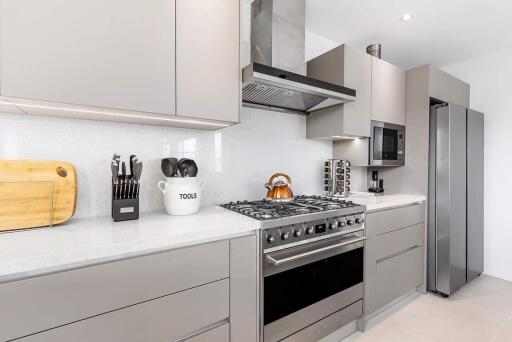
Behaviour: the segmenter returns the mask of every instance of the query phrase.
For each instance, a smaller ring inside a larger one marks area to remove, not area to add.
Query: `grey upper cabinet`
[[[240,38],[240,0],[212,0],[207,2],[198,0],[76,0],[72,1],[50,0],[0,0],[0,102],[12,112],[21,109],[28,114],[60,116],[89,119],[208,129],[217,129],[238,122],[241,103]],[[12,100],[17,107],[5,105]]]
[[[240,0],[176,0],[176,46],[177,94],[177,114],[182,116],[206,119],[211,119],[234,122],[238,122],[241,103],[240,88],[241,81],[240,66]]]
[[[372,56],[372,112],[371,119],[396,124],[405,125],[406,101],[406,71],[397,66]]]
[[[370,137],[371,100],[372,92],[371,56],[365,52],[344,44],[321,55],[308,62],[307,68],[309,76],[332,83],[356,89],[356,101],[338,106],[310,113],[307,120],[307,138],[335,138],[339,136]]]
[[[429,68],[429,89],[430,97],[446,102],[450,102],[469,108],[470,106],[470,85],[456,78],[445,72],[431,66]]]
[[[155,0],[151,1],[137,0],[78,0],[72,1],[50,0],[0,0],[0,84],[1,96],[69,104],[111,108],[162,114],[175,114],[175,108],[175,12],[175,0]]]

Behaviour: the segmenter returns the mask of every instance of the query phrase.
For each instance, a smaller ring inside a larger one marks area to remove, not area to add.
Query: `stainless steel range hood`
[[[311,78],[306,76],[305,49],[305,0],[256,0],[252,3],[251,12],[251,57],[252,63],[243,69],[243,89],[242,96],[244,105],[262,107],[269,107],[287,111],[306,113],[356,100],[356,90]]]

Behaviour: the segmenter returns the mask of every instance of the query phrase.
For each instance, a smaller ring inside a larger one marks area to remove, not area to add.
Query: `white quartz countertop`
[[[115,223],[108,217],[71,220],[67,223],[50,228],[4,233],[0,234],[0,283],[48,273],[141,255],[219,240],[233,238],[251,234],[260,228],[260,222],[218,206],[202,207],[199,213],[187,216],[170,216],[163,213],[142,213],[139,220],[120,222]]]
[[[239,237],[251,234],[260,229],[261,225],[259,221],[217,206],[202,207],[198,214],[186,216],[169,216],[162,212],[156,213],[142,213],[139,220],[114,223],[110,217],[76,219],[55,227],[5,233],[0,234],[0,283],[17,280],[29,277],[147,254],[214,241]],[[367,212],[378,211],[425,201],[425,196],[410,194],[389,194],[376,196],[369,193],[352,193],[347,199],[367,207]]]
[[[352,201],[358,204],[365,205],[368,212],[373,212],[383,210],[410,205],[416,203],[423,202],[427,199],[424,195],[400,193],[392,194],[376,195],[371,193],[365,192],[354,192],[349,195],[347,199]]]

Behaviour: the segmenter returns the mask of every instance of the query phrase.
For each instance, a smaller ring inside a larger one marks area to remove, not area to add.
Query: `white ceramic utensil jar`
[[[201,192],[205,185],[205,180],[195,177],[177,178],[179,177],[166,177],[167,180],[158,182],[158,186],[164,196],[164,205],[166,212],[170,215],[188,215],[196,213],[199,211],[201,196]]]

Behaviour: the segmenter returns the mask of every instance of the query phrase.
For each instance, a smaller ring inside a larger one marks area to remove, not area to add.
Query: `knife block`
[[[114,195],[115,195],[114,188],[115,190],[115,186],[112,182],[112,217],[115,223],[116,222],[131,220],[135,220],[139,219],[139,198],[116,199]]]

